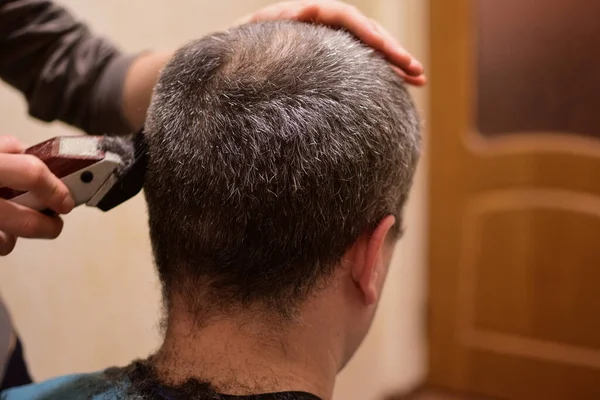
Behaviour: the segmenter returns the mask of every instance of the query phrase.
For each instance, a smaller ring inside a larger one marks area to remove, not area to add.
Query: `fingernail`
[[[415,59],[413,59],[410,64],[409,67],[409,68],[413,70],[417,70],[421,73],[424,71],[423,66],[420,62]]]
[[[381,33],[377,23],[372,19],[370,19],[370,22],[372,27],[376,32]]]
[[[61,213],[63,214],[67,214],[72,211],[72,210],[75,206],[75,205],[74,201],[70,195],[64,199],[62,204],[61,207]]]
[[[377,22],[371,19],[370,22],[371,22],[371,26],[375,33],[379,35],[380,38],[383,38],[383,34]]]

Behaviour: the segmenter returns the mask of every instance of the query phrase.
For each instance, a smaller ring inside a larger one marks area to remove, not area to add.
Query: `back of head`
[[[167,302],[179,297],[192,312],[223,312],[239,306],[262,305],[288,318],[308,296],[330,277],[343,254],[362,233],[374,228],[385,215],[396,215],[396,231],[400,230],[402,209],[408,194],[419,151],[419,127],[417,114],[403,83],[383,59],[345,32],[301,23],[275,22],[247,25],[195,41],[180,49],[161,74],[148,114],[146,129],[149,140],[149,168],[145,190],[154,255]]]

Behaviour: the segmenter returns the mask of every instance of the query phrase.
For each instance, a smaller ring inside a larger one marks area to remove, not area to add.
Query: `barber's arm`
[[[141,127],[150,95],[160,69],[167,59],[168,55],[149,53],[136,57],[123,55],[110,41],[92,34],[86,25],[74,18],[68,11],[51,1],[43,0],[0,0],[0,78],[24,94],[28,104],[30,115],[40,120],[49,121],[59,120],[92,134],[108,133],[121,134],[128,133]]]

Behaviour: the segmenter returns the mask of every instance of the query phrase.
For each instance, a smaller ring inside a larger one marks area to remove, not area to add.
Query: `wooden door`
[[[430,130],[429,285],[430,384],[503,399],[564,399],[573,400],[600,399],[600,0],[430,0],[430,68],[431,112],[427,119]]]

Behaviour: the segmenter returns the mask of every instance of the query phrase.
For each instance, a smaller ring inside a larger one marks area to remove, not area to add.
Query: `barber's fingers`
[[[407,51],[379,24],[367,17],[354,6],[339,1],[329,0],[306,0],[302,1],[286,1],[269,6],[237,22],[240,23],[277,20],[296,20],[321,24],[337,28],[343,28],[349,31],[366,44],[384,55],[392,65],[397,66],[395,70],[410,84],[421,86],[426,83],[422,65]]]
[[[67,187],[48,168],[40,159],[32,155],[0,153],[0,187],[7,187],[16,190],[25,191],[29,191],[47,207],[59,213],[65,214],[71,211],[74,207],[74,202]],[[0,212],[3,220],[5,216]]]
[[[22,206],[10,201],[0,199],[0,231],[3,232],[4,239],[10,241],[10,235],[18,237],[46,239],[53,239],[59,236],[63,227],[63,221],[58,217],[51,217],[29,208]]]
[[[405,79],[406,82],[412,85],[419,86],[424,86],[427,82],[422,64],[403,48],[393,36],[380,24],[376,20],[371,20],[372,24],[380,33],[384,39],[383,41],[382,48],[378,48],[375,44],[371,46],[385,55],[387,59],[391,62],[394,70]],[[406,55],[411,59],[408,62],[408,66],[402,66],[402,60],[406,61]]]
[[[22,153],[25,147],[15,138],[11,136],[7,135],[2,135],[0,138],[0,153]]]
[[[41,200],[43,204],[55,211],[62,213],[67,213],[71,211],[74,205],[73,201],[69,192],[65,185],[55,176],[50,171],[44,163],[34,156],[21,154],[25,147],[14,137],[7,135],[2,135],[0,138],[0,187],[8,187],[16,190],[29,191]]]
[[[427,82],[425,75],[421,75],[416,77],[414,76],[410,76],[405,73],[400,69],[398,67],[392,66],[392,68],[396,73],[398,75],[402,77],[406,83],[407,83],[414,86],[424,86]]]
[[[423,67],[417,60],[396,41],[390,33],[386,31],[383,27],[366,16],[356,7],[342,2],[334,1],[307,1],[305,6],[299,10],[297,20],[309,21],[334,27],[344,28],[353,34],[367,45],[380,52],[394,65],[400,68],[407,74],[411,76],[419,76],[423,74]]]
[[[50,172],[46,165],[34,156],[21,154],[24,150],[24,146],[16,139],[10,136],[0,136],[0,187],[7,187],[17,190],[30,191],[42,200],[44,204],[53,209],[65,213],[70,211],[73,207],[69,204],[72,200],[68,190],[60,180]],[[16,204],[12,202],[0,199],[0,256],[8,255],[14,248],[18,237],[54,239],[59,235],[64,224],[60,218],[46,216],[34,210]]]
[[[5,256],[12,252],[16,244],[16,236],[7,233],[2,231],[0,231],[0,256]]]

